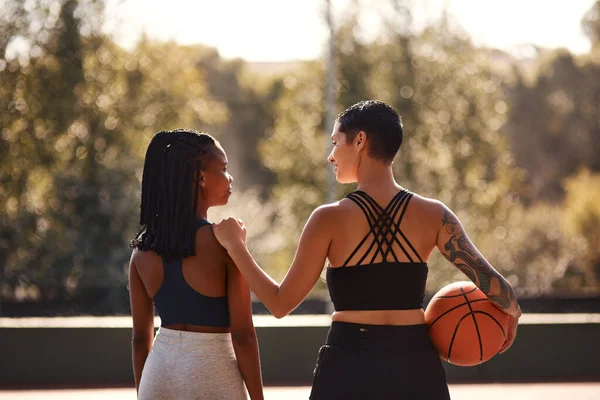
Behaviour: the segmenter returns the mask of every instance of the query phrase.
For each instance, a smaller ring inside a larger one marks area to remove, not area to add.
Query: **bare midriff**
[[[423,309],[412,309],[410,310],[358,310],[346,311],[337,311],[332,314],[332,321],[352,323],[376,325],[416,325],[425,323]]]
[[[183,324],[172,324],[164,327],[164,328],[174,330],[191,332],[208,333],[230,333],[230,327],[222,327],[206,326],[202,326]]]

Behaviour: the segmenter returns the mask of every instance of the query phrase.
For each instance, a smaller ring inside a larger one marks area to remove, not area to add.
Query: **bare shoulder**
[[[314,209],[306,223],[305,230],[310,228],[311,232],[315,231],[319,233],[331,233],[333,229],[343,216],[344,211],[343,208],[342,201],[338,201],[336,202],[322,205]]]
[[[411,199],[410,206],[414,211],[414,212],[418,213],[420,218],[424,218],[432,223],[439,225],[442,223],[446,210],[448,210],[444,203],[436,199],[430,198],[420,195],[416,193],[413,193],[413,198]]]
[[[310,219],[320,223],[326,223],[335,222],[335,220],[343,216],[345,210],[347,209],[349,201],[346,199],[345,199],[331,203],[322,205],[316,208],[311,214]]]
[[[196,230],[195,240],[197,246],[207,240],[212,240],[216,241],[216,237],[214,235],[213,228],[212,224],[208,224],[202,226]]]
[[[214,234],[213,228],[212,224],[210,225],[205,225],[196,230],[195,243],[196,253],[198,254],[201,248],[203,253],[207,253],[220,256],[224,259],[226,258],[227,252],[220,244],[216,238]]]
[[[318,207],[314,210],[312,214],[317,216],[320,218],[325,218],[335,216],[343,207],[342,202],[343,204],[344,200],[340,200],[332,203],[324,204]]]
[[[138,249],[134,249],[132,253],[131,259],[138,268],[142,267],[143,268],[147,266],[162,264],[162,259],[155,251],[149,250],[144,251]]]

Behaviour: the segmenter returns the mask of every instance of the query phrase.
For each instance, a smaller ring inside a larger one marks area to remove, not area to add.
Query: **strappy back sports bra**
[[[392,199],[384,210],[373,198],[363,191],[355,191],[346,196],[360,207],[368,221],[370,229],[348,258],[342,267],[327,267],[326,278],[330,296],[336,311],[355,310],[402,310],[422,308],[428,271],[427,263],[423,261],[408,239],[400,229],[402,219],[413,194],[405,190],[401,190]],[[349,261],[365,246],[366,250],[356,265],[348,266]],[[400,261],[392,248],[395,242],[409,261]],[[365,262],[366,257],[372,253],[372,257]],[[374,262],[381,255],[381,262]],[[373,238],[368,246],[369,237]]]
[[[168,262],[163,259],[163,283],[154,298],[154,302],[161,320],[161,326],[176,324],[185,324],[203,326],[227,327],[230,325],[228,303],[227,296],[217,297],[206,296],[194,290],[185,280],[182,270],[182,259],[173,260]],[[196,220],[196,230],[211,223],[205,220]]]

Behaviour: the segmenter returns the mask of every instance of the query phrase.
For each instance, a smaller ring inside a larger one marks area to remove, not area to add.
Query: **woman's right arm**
[[[441,224],[438,230],[437,247],[444,257],[476,284],[479,288],[490,300],[494,305],[511,317],[509,321],[509,331],[507,335],[507,340],[501,351],[505,351],[513,342],[516,335],[517,322],[521,314],[516,295],[511,285],[501,274],[497,272],[472,243],[462,225],[454,213],[447,207],[441,203]]]
[[[134,249],[129,265],[129,288],[131,311],[133,320],[132,339],[132,359],[136,391],[138,391],[144,365],[152,346],[154,330],[154,312],[152,299],[147,294],[142,281],[138,273],[134,258],[136,251]]]
[[[294,260],[280,285],[270,277],[256,262],[245,245],[246,230],[244,224],[235,218],[231,217],[214,226],[213,230],[217,239],[225,249],[256,295],[276,318],[281,318],[293,311],[306,297],[318,280],[325,264],[328,250],[331,240],[331,228],[335,223],[330,206],[322,206],[313,211],[302,232]]]
[[[258,344],[257,338],[252,318],[250,289],[246,281],[231,260],[228,260],[227,272],[228,288],[227,287],[230,320],[232,341],[239,369],[251,399],[254,400],[263,400],[263,387]]]

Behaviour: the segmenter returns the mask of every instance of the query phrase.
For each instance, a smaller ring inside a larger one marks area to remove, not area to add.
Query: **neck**
[[[390,190],[397,190],[402,188],[397,184],[393,175],[392,164],[386,165],[380,162],[373,160],[369,160],[370,162],[362,164],[358,172],[357,182],[358,184],[357,189],[367,192],[376,192]]]
[[[208,206],[204,205],[203,202],[201,203],[199,203],[196,212],[196,216],[195,214],[196,219],[202,219],[207,220],[207,214]]]

